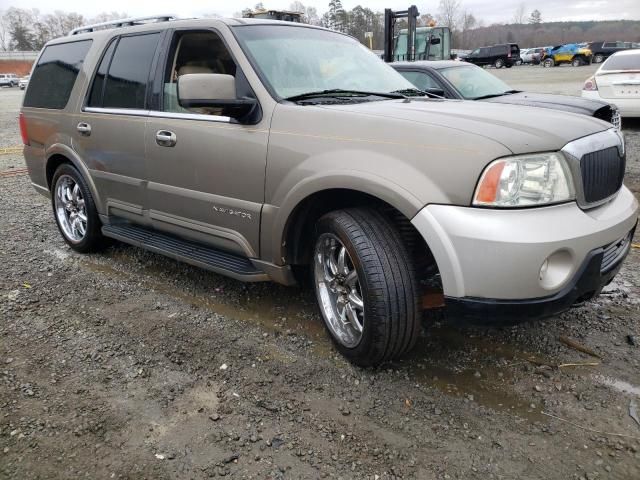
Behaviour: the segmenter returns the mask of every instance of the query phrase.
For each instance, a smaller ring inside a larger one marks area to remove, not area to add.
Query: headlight
[[[473,204],[477,206],[507,207],[517,207],[545,205],[573,200],[575,196],[575,192],[569,169],[564,156],[558,152],[517,156],[503,158],[493,162],[486,167],[480,179],[474,195]]]

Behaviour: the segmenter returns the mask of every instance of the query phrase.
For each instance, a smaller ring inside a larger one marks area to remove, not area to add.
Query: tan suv
[[[298,272],[309,272],[328,331],[343,354],[359,365],[374,365],[405,353],[416,343],[424,308],[445,305],[453,317],[511,321],[550,315],[597,294],[616,273],[628,251],[638,215],[638,201],[622,183],[625,167],[624,141],[609,123],[588,117],[545,109],[428,98],[354,39],[332,31],[300,24],[255,20],[176,20],[168,17],[125,20],[79,29],[46,45],[35,66],[20,115],[25,155],[34,188],[52,199],[54,217],[67,244],[81,253],[101,248],[107,236],[244,281],[272,281],[295,285]]]

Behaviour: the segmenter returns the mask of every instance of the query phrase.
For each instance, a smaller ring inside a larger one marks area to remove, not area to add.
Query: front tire
[[[397,230],[389,220],[377,211],[367,208],[353,208],[329,213],[322,217],[316,225],[313,264],[313,278],[317,298],[326,327],[338,350],[353,363],[364,367],[373,366],[397,358],[406,353],[415,345],[420,329],[419,290],[412,260]]]
[[[505,64],[505,63],[502,59],[498,58],[500,59],[496,59],[494,63],[494,67],[498,69],[502,68]]]
[[[593,63],[602,63],[603,59],[604,61],[604,56],[601,54],[596,54],[593,58]]]
[[[571,63],[573,67],[580,67],[582,64],[583,63],[580,57],[574,57]]]
[[[543,65],[546,69],[547,68],[555,66],[555,63],[553,59],[551,58],[547,58],[543,61]]]
[[[84,178],[76,168],[69,164],[63,164],[55,171],[52,181],[52,205],[55,219],[59,230],[65,241],[72,249],[81,253],[87,253],[101,250],[107,243],[101,232],[101,224],[92,194]]]

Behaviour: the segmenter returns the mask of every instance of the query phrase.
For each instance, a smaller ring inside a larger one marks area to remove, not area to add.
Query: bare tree
[[[525,3],[520,3],[516,8],[515,13],[514,11],[513,22],[515,24],[522,24],[526,23],[527,19],[526,11],[526,7]]]
[[[452,31],[458,30],[459,20],[459,15],[461,7],[461,0],[440,0],[437,18],[439,24],[449,27]]]
[[[7,16],[5,15],[6,11],[0,10],[0,51],[7,51],[9,47],[10,34],[9,29],[9,24]]]

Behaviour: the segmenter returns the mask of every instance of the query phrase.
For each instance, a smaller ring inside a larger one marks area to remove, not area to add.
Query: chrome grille
[[[623,238],[611,244],[604,249],[601,266],[601,272],[603,273],[614,267],[618,262],[627,252],[630,245],[633,231]]]
[[[611,147],[605,149],[585,154],[580,161],[581,174],[582,178],[584,198],[587,203],[592,203],[601,201],[613,195],[621,188],[625,170],[625,157],[620,155],[617,147]]]
[[[617,130],[621,130],[621,117],[618,109],[614,108],[613,107],[610,122]]]

